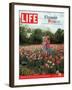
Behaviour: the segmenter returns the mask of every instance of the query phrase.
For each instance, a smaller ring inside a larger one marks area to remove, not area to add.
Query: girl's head
[[[45,36],[43,39],[44,42],[46,42],[50,43],[50,37],[49,36]]]
[[[44,36],[43,40],[45,41],[46,40],[50,40],[50,37],[48,36]]]
[[[50,40],[50,37],[48,36],[45,37],[47,38],[45,39]]]

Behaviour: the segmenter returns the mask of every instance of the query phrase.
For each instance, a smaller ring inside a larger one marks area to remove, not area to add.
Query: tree
[[[63,44],[64,42],[64,30],[62,30],[61,34],[61,38]]]
[[[25,44],[27,41],[27,33],[24,26],[20,26],[19,31],[19,38],[20,44]]]
[[[64,43],[64,30],[61,30],[60,28],[56,31],[55,36],[55,43]]]
[[[30,37],[33,44],[38,44],[42,43],[42,30],[40,29],[36,29],[32,31],[32,33],[31,37]]]

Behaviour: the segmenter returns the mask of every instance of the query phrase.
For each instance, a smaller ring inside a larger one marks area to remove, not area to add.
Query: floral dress
[[[48,42],[44,42],[43,45],[43,51],[47,52],[49,56],[50,55],[54,56],[54,54],[55,54],[53,49],[51,48],[49,43]]]

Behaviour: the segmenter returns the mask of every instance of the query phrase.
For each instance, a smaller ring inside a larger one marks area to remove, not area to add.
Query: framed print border
[[[70,84],[70,6],[57,5],[53,5],[41,4],[36,4],[22,3],[15,3],[13,2],[9,4],[9,86],[12,87],[21,87],[34,86],[38,86],[51,85],[55,85],[66,84]],[[14,13],[14,6],[16,5],[23,5],[27,6],[25,5],[30,6],[34,6],[47,7],[51,7],[64,8],[68,8],[69,10],[68,15],[69,13],[69,18],[68,16],[69,20],[69,26],[68,24],[69,28],[68,27],[69,31],[69,38],[68,36],[69,40],[69,45],[68,49],[69,53],[68,51],[69,56],[68,54],[69,58],[67,59],[69,59],[69,63],[68,67],[69,71],[68,69],[69,73],[68,78],[68,82],[56,83],[49,83],[39,84],[35,84],[31,85],[33,84],[27,85],[14,85],[14,79],[15,81],[14,73],[15,69],[14,71],[14,56],[15,58],[14,53],[15,53],[14,50],[15,49],[14,42],[15,37],[14,36],[14,23],[15,25],[14,21],[15,17],[14,15],[15,11]]]

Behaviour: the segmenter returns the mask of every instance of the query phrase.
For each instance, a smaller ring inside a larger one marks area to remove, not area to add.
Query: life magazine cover
[[[19,11],[19,79],[26,79],[33,78],[31,79],[35,78],[33,79],[42,78],[55,78],[64,77],[64,13],[62,12],[54,12],[38,11],[31,11],[21,10],[23,11]]]

